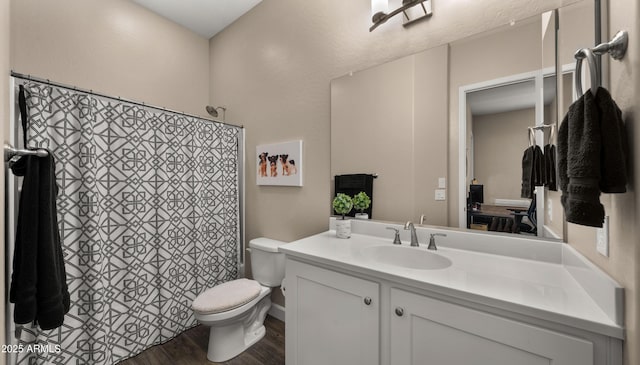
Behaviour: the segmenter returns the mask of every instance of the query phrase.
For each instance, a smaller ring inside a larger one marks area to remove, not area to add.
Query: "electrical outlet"
[[[446,200],[446,190],[442,189],[436,189],[435,192],[435,200],[438,201],[442,201]]]
[[[609,216],[605,216],[602,228],[597,228],[596,234],[597,240],[597,251],[605,257],[609,257]]]

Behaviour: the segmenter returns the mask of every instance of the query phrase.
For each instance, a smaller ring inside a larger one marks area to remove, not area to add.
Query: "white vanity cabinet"
[[[380,292],[378,283],[291,260],[286,261],[286,365],[339,364],[362,364],[372,365],[379,364]]]
[[[527,365],[579,365],[594,364],[594,344],[588,341],[556,332],[449,303],[395,288],[391,288],[391,308],[390,330],[390,365],[413,365],[436,364],[459,365],[510,364]]]
[[[336,271],[331,267],[318,263],[304,262],[288,257],[286,261],[286,365],[334,364],[357,365],[488,365],[542,365],[621,365],[621,341],[607,336],[547,321],[505,314],[463,300],[451,298],[451,302],[441,295],[374,276],[343,270]]]

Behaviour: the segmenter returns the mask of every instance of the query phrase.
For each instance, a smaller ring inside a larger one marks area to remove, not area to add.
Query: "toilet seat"
[[[198,314],[205,315],[220,313],[229,311],[242,306],[254,300],[260,295],[262,287],[257,281],[243,278],[223,283],[207,290],[197,296],[192,305],[194,312]]]
[[[251,309],[255,307],[258,302],[269,296],[271,292],[271,288],[262,286],[259,294],[257,297],[241,306],[222,312],[207,314],[200,313],[194,310],[195,318],[202,323],[210,323],[214,322],[221,325],[230,321],[234,321],[239,317],[245,315],[250,312]]]

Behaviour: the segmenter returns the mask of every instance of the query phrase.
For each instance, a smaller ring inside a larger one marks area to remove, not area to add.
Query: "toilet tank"
[[[285,259],[284,254],[278,252],[278,247],[287,243],[262,237],[251,240],[249,244],[250,248],[252,275],[254,279],[264,286],[273,287],[280,286],[285,274]]]

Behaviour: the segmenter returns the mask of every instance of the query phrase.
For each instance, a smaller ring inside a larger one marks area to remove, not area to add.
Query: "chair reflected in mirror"
[[[515,233],[522,233],[534,235],[537,235],[537,220],[536,216],[537,212],[536,205],[536,198],[535,193],[533,198],[528,209],[527,210],[521,209],[508,209],[514,213],[512,213],[514,217],[514,224],[512,232]]]

